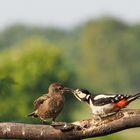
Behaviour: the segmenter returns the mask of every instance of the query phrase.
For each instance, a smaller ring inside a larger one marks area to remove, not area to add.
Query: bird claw
[[[98,122],[102,121],[102,120],[101,116],[97,115],[93,115],[93,119],[96,121],[100,121]]]

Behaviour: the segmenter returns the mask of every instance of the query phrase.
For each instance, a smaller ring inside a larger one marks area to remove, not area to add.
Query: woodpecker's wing
[[[131,96],[129,95],[125,95],[121,94],[111,95],[103,94],[99,93],[101,94],[95,94],[97,95],[93,94],[91,95],[91,99],[94,105],[99,106],[100,106],[112,103],[116,103],[123,99],[127,99]]]
[[[46,100],[50,98],[50,96],[46,94],[44,94],[44,95],[36,99],[33,103],[33,104],[36,110],[45,100]]]

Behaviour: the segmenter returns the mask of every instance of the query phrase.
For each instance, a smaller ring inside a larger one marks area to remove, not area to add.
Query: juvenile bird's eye
[[[61,90],[64,88],[60,87],[57,89]]]

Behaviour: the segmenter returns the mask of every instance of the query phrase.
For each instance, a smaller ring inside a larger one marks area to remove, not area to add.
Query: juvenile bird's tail
[[[136,93],[138,94],[133,95],[127,99],[128,104],[129,103],[135,100],[140,97],[140,93]]]
[[[26,116],[38,117],[35,112],[35,111],[31,113]]]

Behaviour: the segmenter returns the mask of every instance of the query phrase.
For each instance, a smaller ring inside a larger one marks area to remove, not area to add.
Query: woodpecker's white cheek
[[[82,102],[82,99],[86,97],[85,96],[84,94],[78,94],[76,93],[74,94],[77,99]]]
[[[86,97],[86,94],[82,93],[78,88],[77,91],[76,89],[74,94],[76,98],[82,102],[83,100],[82,99]]]
[[[78,94],[79,98],[85,98],[87,96],[85,94],[81,93]]]

